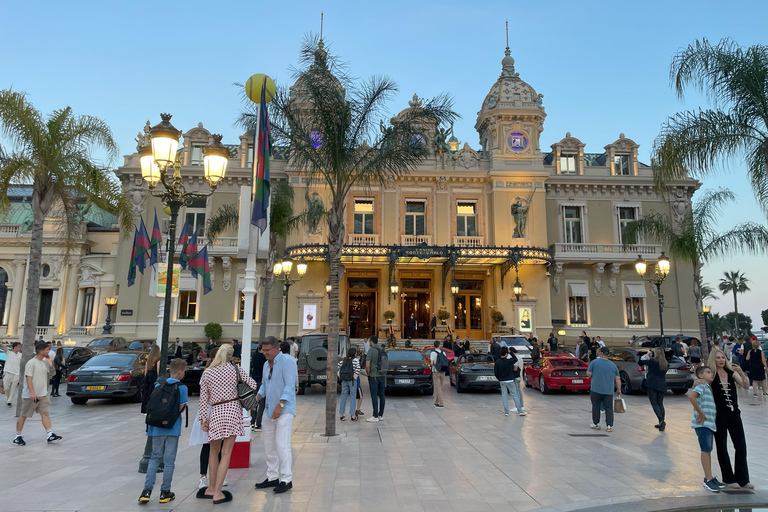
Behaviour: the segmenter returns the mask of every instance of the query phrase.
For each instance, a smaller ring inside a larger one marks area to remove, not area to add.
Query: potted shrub
[[[383,315],[384,317],[387,321],[387,323],[391,324],[393,319],[395,318],[395,312],[391,310],[386,310]]]
[[[492,320],[494,324],[498,327],[499,324],[503,321],[504,317],[502,313],[498,310],[497,309],[493,309],[490,314]]]
[[[437,316],[441,321],[441,325],[446,325],[446,321],[450,316],[449,312],[445,309],[440,309],[437,314]]]
[[[223,332],[222,327],[219,323],[213,322],[208,322],[204,327],[204,333],[206,338],[211,338],[215,341],[221,337]]]

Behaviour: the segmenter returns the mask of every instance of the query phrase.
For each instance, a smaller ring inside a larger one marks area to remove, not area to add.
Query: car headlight
[[[470,369],[466,367],[461,367],[460,370],[461,373],[466,373],[470,372]]]

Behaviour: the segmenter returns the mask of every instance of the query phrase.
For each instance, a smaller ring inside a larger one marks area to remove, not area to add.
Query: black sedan
[[[113,352],[106,354],[98,355],[90,359],[77,370],[71,373],[68,378],[67,394],[71,399],[73,404],[82,405],[92,398],[132,398],[134,402],[141,402],[141,389],[144,376],[144,367],[146,355],[134,352]]]
[[[456,386],[457,392],[461,393],[470,388],[479,389],[500,389],[500,385],[498,380],[494,374],[494,356],[487,354],[465,354],[455,359],[450,366],[450,384]]]
[[[432,378],[431,364],[419,349],[394,348],[386,350],[388,358],[389,367],[386,376],[385,392],[396,390],[411,390],[420,391],[427,395],[433,395],[434,390]]]

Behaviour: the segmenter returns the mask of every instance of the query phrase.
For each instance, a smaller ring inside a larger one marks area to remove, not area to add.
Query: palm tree
[[[270,190],[269,246],[266,267],[258,340],[263,340],[266,336],[267,322],[270,296],[274,283],[274,276],[272,269],[275,263],[277,248],[279,243],[285,241],[287,237],[309,218],[318,219],[324,213],[310,209],[318,204],[313,202],[308,210],[299,215],[294,215],[294,190],[287,181],[272,181]],[[228,229],[236,229],[239,224],[239,211],[236,204],[224,204],[209,218],[207,227],[209,242],[213,240]]]
[[[92,152],[97,149],[104,149],[110,159],[117,157],[118,149],[108,125],[96,117],[75,115],[70,107],[54,111],[45,117],[27,100],[25,94],[8,90],[0,90],[0,132],[8,141],[12,149],[0,151],[3,157],[0,163],[0,214],[10,206],[7,197],[9,187],[21,184],[31,184],[33,188],[31,203],[33,218],[30,243],[25,320],[23,325],[21,375],[27,361],[33,356],[39,303],[40,261],[45,218],[54,214],[62,219],[66,243],[65,257],[74,246],[81,224],[79,204],[83,199],[117,215],[124,233],[130,232],[134,222],[129,202],[113,172],[104,167],[92,157]]]
[[[702,301],[708,299],[715,300],[719,300],[719,297],[715,295],[714,289],[708,284],[703,282],[702,276],[700,276],[699,284]]]
[[[732,271],[724,272],[724,278],[721,278],[718,287],[724,296],[729,293],[733,293],[735,315],[734,316],[735,335],[738,337],[740,333],[738,319],[739,315],[737,299],[737,294],[750,291],[748,284],[749,280],[744,275],[744,274],[737,270],[738,271]]]
[[[271,104],[272,132],[276,145],[287,147],[288,169],[323,183],[328,190],[330,198],[327,216],[331,292],[330,296],[326,399],[326,419],[325,436],[335,436],[339,321],[339,289],[340,267],[345,235],[344,218],[348,194],[353,187],[370,187],[383,184],[408,172],[429,156],[428,133],[442,122],[451,122],[457,117],[451,108],[452,101],[448,95],[441,95],[405,111],[386,129],[379,130],[386,103],[397,91],[397,85],[387,77],[377,76],[362,82],[354,82],[346,72],[346,68],[327,53],[323,41],[311,36],[304,40],[301,52],[301,68],[294,73],[296,80],[291,92],[285,87],[279,88]],[[255,117],[251,111],[241,115],[241,124],[251,129],[255,126]]]
[[[693,294],[696,301],[701,339],[706,340],[705,320],[702,309],[705,290],[702,290],[701,268],[704,264],[737,252],[752,254],[764,254],[768,249],[768,229],[755,223],[750,222],[742,223],[725,232],[716,232],[716,228],[718,219],[726,205],[735,200],[735,196],[729,189],[705,190],[678,225],[674,224],[668,215],[655,212],[645,215],[640,219],[626,225],[624,232],[629,240],[636,239],[637,235],[644,234],[667,247],[672,258],[690,264],[693,269]]]
[[[701,39],[674,55],[670,68],[670,80],[679,98],[683,99],[685,88],[690,87],[706,94],[714,105],[713,109],[681,112],[668,119],[654,144],[654,176],[658,185],[687,176],[689,170],[693,176],[702,177],[721,171],[725,161],[744,158],[754,194],[763,208],[768,209],[768,105],[766,101],[766,85],[768,81],[768,45],[758,45],[743,49],[730,39],[724,39],[714,47],[707,39]]]
[[[724,332],[728,331],[732,328],[726,318],[722,316],[718,313],[712,313],[709,320],[710,326],[710,330],[712,334],[713,339],[719,339]]]

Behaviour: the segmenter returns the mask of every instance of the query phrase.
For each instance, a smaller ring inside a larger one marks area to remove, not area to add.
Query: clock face
[[[507,136],[507,143],[509,148],[513,151],[523,151],[527,146],[528,142],[527,137],[525,134],[518,132],[510,132]]]

